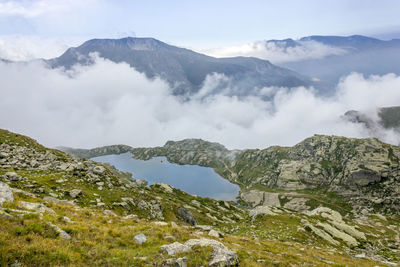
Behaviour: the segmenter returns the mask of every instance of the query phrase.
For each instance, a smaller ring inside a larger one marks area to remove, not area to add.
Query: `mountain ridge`
[[[148,78],[159,77],[166,80],[174,89],[175,94],[192,94],[197,92],[203,84],[207,75],[221,73],[234,80],[235,87],[240,88],[234,94],[243,95],[251,94],[254,87],[279,86],[292,87],[318,85],[309,78],[284,68],[273,65],[268,61],[252,57],[215,58],[186,49],[169,45],[153,38],[140,38],[128,37],[120,39],[93,39],[85,42],[78,47],[70,48],[59,57],[44,61],[53,68],[62,67],[68,69],[77,64],[91,65],[94,61],[89,57],[90,53],[98,52],[100,56],[117,63],[125,62],[138,71],[146,74]]]
[[[308,59],[289,61],[278,64],[280,66],[288,68],[308,76],[318,78],[328,82],[337,83],[343,77],[348,75],[353,72],[358,72],[367,76],[372,75],[383,75],[389,73],[394,73],[400,76],[400,66],[398,63],[400,59],[400,39],[384,40],[360,35],[344,36],[328,36],[315,35],[304,37],[297,40],[291,40],[286,45],[285,40],[271,41],[281,48],[289,48],[295,46],[300,46],[304,43],[311,41],[322,44],[329,47],[343,50],[343,53],[335,54],[331,54],[324,57],[313,59]]]
[[[66,149],[65,151],[75,156],[92,157],[130,152],[137,159],[147,160],[153,157],[164,156],[172,163],[197,165],[211,167],[224,178],[239,185],[242,189],[249,187],[263,186],[271,189],[286,190],[315,190],[320,189],[344,195],[354,196],[354,203],[361,201],[363,205],[371,207],[375,205],[375,196],[391,196],[392,201],[388,210],[400,210],[400,192],[396,192],[390,184],[396,183],[399,178],[395,172],[400,170],[400,148],[395,146],[384,143],[375,138],[358,139],[333,136],[315,135],[291,147],[283,147],[275,146],[263,149],[228,150],[223,146],[217,143],[212,143],[198,139],[188,139],[180,141],[168,141],[163,147],[145,148],[134,148],[127,146],[113,146],[96,148],[91,150],[82,150]],[[360,201],[360,197],[366,199]],[[380,189],[370,189],[376,187]]]

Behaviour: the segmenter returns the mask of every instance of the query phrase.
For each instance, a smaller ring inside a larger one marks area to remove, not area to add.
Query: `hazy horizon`
[[[36,57],[45,57],[52,53],[53,57],[62,50],[93,38],[119,38],[127,36],[152,37],[173,45],[203,51],[228,46],[235,46],[262,40],[293,38],[314,35],[335,35],[346,36],[358,34],[385,39],[400,38],[398,28],[400,21],[397,12],[400,8],[400,2],[391,0],[378,1],[358,0],[348,1],[344,0],[328,1],[309,0],[302,2],[292,0],[278,1],[265,1],[253,0],[244,2],[240,1],[204,1],[200,3],[175,0],[167,3],[152,0],[144,2],[129,1],[90,0],[86,1],[38,0],[30,1],[0,0],[0,50],[7,44],[18,46],[21,53],[36,55]],[[40,48],[44,45],[47,49]]]

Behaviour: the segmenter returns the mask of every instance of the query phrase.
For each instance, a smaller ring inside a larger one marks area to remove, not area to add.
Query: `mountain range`
[[[59,57],[45,61],[53,68],[63,68],[68,69],[77,64],[89,65],[94,63],[90,54],[97,52],[99,56],[117,63],[125,62],[138,71],[145,74],[149,78],[159,77],[167,81],[173,89],[175,95],[189,95],[198,92],[204,83],[206,76],[215,73],[223,74],[231,79],[232,94],[239,95],[249,95],[256,87],[261,88],[267,86],[282,86],[289,87],[318,85],[309,78],[288,69],[276,66],[265,60],[249,57],[215,58],[186,49],[173,46],[152,38],[138,38],[129,37],[120,39],[92,39],[77,47],[70,48]]]
[[[265,41],[265,45],[273,44],[283,50],[304,46],[311,42],[341,51],[318,58],[287,61],[276,65],[266,60],[253,57],[240,57],[218,58],[209,56],[187,49],[173,46],[153,38],[144,38],[128,37],[120,39],[95,39],[89,40],[77,47],[71,47],[58,57],[42,61],[52,68],[63,68],[67,70],[77,64],[88,65],[95,63],[92,54],[96,53],[101,57],[116,63],[124,62],[151,79],[158,77],[168,82],[174,94],[188,96],[195,94],[201,89],[207,76],[216,73],[222,74],[230,79],[217,85],[210,93],[218,93],[223,89],[230,88],[227,94],[241,96],[258,94],[261,88],[270,86],[283,87],[312,86],[316,88],[318,93],[326,95],[334,92],[334,85],[343,77],[353,72],[360,72],[367,76],[373,74],[381,75],[389,73],[400,74],[400,39],[386,41],[360,35],[346,36],[319,36],[315,35],[301,38],[297,40],[290,39]],[[11,62],[6,60],[0,60],[7,63]]]
[[[288,39],[282,40],[270,40],[265,43],[273,43],[282,48],[286,48],[302,46],[309,42],[315,42],[329,47],[341,49],[343,53],[329,55],[318,59],[309,59],[285,62],[278,65],[288,68],[308,76],[317,78],[329,82],[337,83],[341,77],[345,76],[353,72],[358,72],[367,76],[372,75],[383,75],[389,73],[400,74],[400,45],[400,39],[395,39],[386,41],[360,35],[356,35],[344,37],[340,36],[316,36],[301,37],[299,40]]]

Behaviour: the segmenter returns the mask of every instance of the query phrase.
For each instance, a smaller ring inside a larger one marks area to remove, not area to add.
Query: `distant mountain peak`
[[[77,64],[88,65],[93,64],[93,60],[89,57],[90,53],[97,52],[100,56],[116,63],[125,62],[138,71],[150,78],[159,77],[169,82],[175,94],[184,95],[196,93],[200,90],[207,76],[216,73],[222,74],[231,79],[235,91],[231,93],[240,96],[248,95],[259,88],[270,86],[282,86],[286,87],[309,86],[315,85],[313,81],[309,78],[287,69],[273,65],[268,61],[257,58],[247,57],[215,58],[186,49],[170,45],[153,38],[126,37],[119,39],[90,39],[78,47],[70,48],[61,56],[47,61],[51,67],[63,67],[67,69]],[[225,88],[219,88],[217,84],[214,93]]]
[[[294,40],[290,38],[286,38],[288,39],[276,40],[276,39],[265,41],[268,43],[273,43],[278,46],[291,47],[295,47],[300,45],[299,43]]]
[[[375,38],[361,35],[339,36],[332,36],[312,35],[295,40],[299,47],[304,46],[305,50],[311,55],[315,52],[324,51],[322,56],[313,58],[312,56],[299,60],[295,57],[290,61],[283,62],[279,65],[294,70],[310,77],[316,77],[326,82],[336,83],[342,78],[354,72],[362,73],[366,76],[373,75],[383,75],[390,73],[400,74],[400,40],[396,39],[388,40],[382,40]],[[307,45],[313,41],[319,46]],[[279,42],[275,45],[285,48],[288,46],[281,45]],[[328,47],[321,47],[317,44],[321,44]]]
[[[171,46],[163,42],[153,38],[124,37],[119,39],[92,39],[85,42],[79,47],[97,47],[120,48],[128,48],[133,50],[144,51],[152,51],[160,49],[167,49],[171,47]]]
[[[374,38],[361,35],[341,36],[329,36],[314,35],[301,38],[300,41],[314,41],[328,45],[332,46],[350,48],[363,49],[372,47],[380,44],[385,41]]]

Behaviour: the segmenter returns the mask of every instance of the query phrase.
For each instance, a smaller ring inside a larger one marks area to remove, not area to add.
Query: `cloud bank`
[[[298,61],[302,60],[323,58],[330,55],[340,55],[347,52],[343,49],[330,46],[314,41],[297,41],[298,45],[292,46],[287,46],[287,41],[277,41],[273,42],[263,41],[259,41],[255,42],[234,46],[223,47],[202,51],[203,52],[211,56],[218,57],[233,57],[237,56],[256,57],[270,61],[276,64],[280,63]]]
[[[0,79],[2,80],[0,104],[0,127],[28,135],[49,146],[91,147],[112,144],[126,144],[137,147],[162,145],[168,140],[178,140],[186,138],[200,138],[221,143],[230,148],[263,148],[273,145],[292,145],[314,134],[332,134],[353,137],[365,137],[370,134],[362,126],[347,122],[339,118],[348,110],[353,109],[365,112],[374,112],[376,107],[397,105],[400,98],[400,77],[391,74],[383,76],[374,76],[366,78],[359,74],[352,74],[339,82],[335,96],[328,98],[318,97],[312,88],[262,88],[257,95],[240,98],[224,94],[208,95],[214,87],[230,78],[217,74],[208,77],[203,89],[189,101],[182,101],[172,95],[167,83],[159,79],[150,80],[124,63],[117,64],[97,57],[94,66],[77,66],[67,74],[59,69],[54,70],[48,69],[39,62],[12,64],[0,63]],[[387,142],[398,143],[400,139],[396,133],[382,131],[379,136]],[[268,100],[263,96],[270,95],[274,91],[274,97]]]
[[[48,59],[60,56],[64,52],[71,46],[75,46],[82,43],[83,39],[78,37],[60,38],[45,38],[34,35],[0,35],[0,58],[9,60],[14,61],[26,61],[35,59],[40,58]]]

